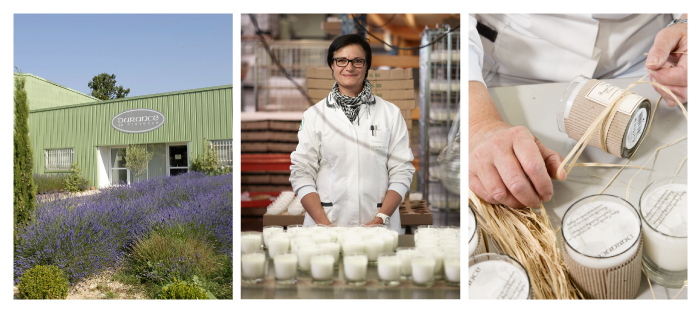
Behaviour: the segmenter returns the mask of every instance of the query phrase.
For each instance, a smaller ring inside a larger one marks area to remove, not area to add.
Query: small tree
[[[14,78],[14,157],[14,198],[13,202],[14,206],[14,228],[15,236],[19,229],[22,229],[32,218],[36,205],[36,186],[33,179],[33,162],[32,149],[29,136],[29,128],[28,124],[29,108],[25,86],[25,79],[18,68],[18,72]]]
[[[70,173],[64,180],[65,189],[70,192],[77,192],[85,190],[89,187],[90,181],[82,177],[82,172],[80,166],[78,162],[71,163]]]
[[[125,98],[129,94],[130,90],[129,88],[125,89],[121,86],[116,87],[116,75],[114,74],[110,75],[106,73],[102,73],[92,78],[94,79],[87,84],[92,90],[91,95],[101,100],[108,100],[112,99]]]
[[[207,143],[205,138],[205,145],[202,152],[196,156],[196,157],[191,163],[189,170],[193,171],[197,171],[201,172],[210,176],[220,175],[228,173],[232,171],[231,167],[219,167],[219,160],[218,155],[216,149]]]
[[[129,145],[126,149],[126,167],[136,176],[140,175],[146,171],[148,163],[152,158],[154,152],[148,152],[145,145]]]

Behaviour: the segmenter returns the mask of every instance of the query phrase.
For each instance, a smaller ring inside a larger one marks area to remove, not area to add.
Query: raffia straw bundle
[[[499,205],[493,205],[482,200],[470,190],[469,198],[476,211],[480,227],[490,236],[492,241],[500,248],[503,253],[512,256],[522,264],[528,272],[534,297],[538,299],[582,299],[583,297],[571,280],[558,247],[556,236],[544,207],[540,205],[539,214],[532,208],[515,209]]]

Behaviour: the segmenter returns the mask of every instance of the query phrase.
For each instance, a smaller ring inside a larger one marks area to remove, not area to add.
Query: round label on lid
[[[683,237],[687,236],[687,184],[667,184],[660,186],[647,195],[643,201],[641,211],[648,225],[659,232],[670,236],[679,237]]]
[[[634,114],[630,123],[629,127],[627,131],[625,146],[628,149],[633,149],[634,147],[639,141],[643,133],[647,123],[647,110],[643,108],[639,108]]]
[[[490,260],[475,264],[469,267],[469,299],[528,299],[529,287],[528,278],[525,272],[521,269],[510,263],[498,260]]]
[[[598,200],[578,205],[574,205],[565,216],[562,223],[562,233],[569,245],[578,252],[593,257],[612,257],[624,252],[633,246],[639,237],[640,233],[640,221],[636,212],[621,204],[610,201]]]

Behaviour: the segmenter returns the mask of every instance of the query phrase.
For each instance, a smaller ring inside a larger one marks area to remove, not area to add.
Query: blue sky
[[[129,97],[198,88],[232,84],[232,48],[233,38],[231,14],[203,14],[197,15],[175,14],[14,14],[14,41],[13,64],[21,70],[87,94],[91,92],[88,83],[94,76],[104,72],[116,75],[117,84],[131,89]]]

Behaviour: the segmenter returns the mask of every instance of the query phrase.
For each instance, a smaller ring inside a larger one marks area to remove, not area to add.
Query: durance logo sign
[[[165,121],[165,118],[163,114],[157,111],[148,109],[135,109],[126,111],[120,113],[113,118],[111,122],[112,126],[117,130],[127,133],[142,133],[151,131],[156,129],[163,125]]]

